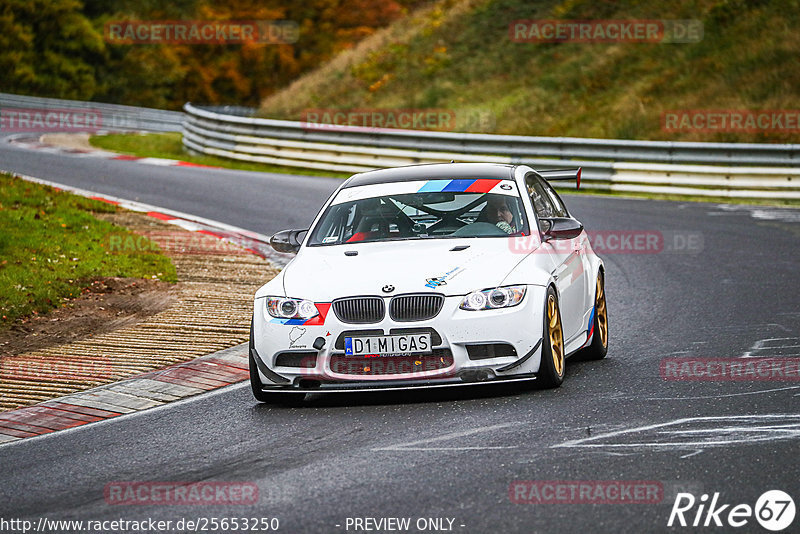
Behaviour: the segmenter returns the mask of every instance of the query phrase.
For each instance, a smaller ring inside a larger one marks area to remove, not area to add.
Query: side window
[[[543,188],[551,201],[554,210],[555,216],[560,217],[568,217],[568,213],[562,201],[558,195],[550,184],[543,179],[541,182]]]
[[[541,180],[535,174],[529,174],[526,178],[526,185],[530,198],[538,219],[556,217],[556,210],[551,200],[549,195],[544,188]],[[545,231],[540,220],[539,225],[540,230]]]

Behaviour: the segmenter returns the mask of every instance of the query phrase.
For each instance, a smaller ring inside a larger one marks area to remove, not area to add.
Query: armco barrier
[[[34,97],[0,93],[0,114],[6,109],[100,110],[102,129],[112,131],[183,131],[183,144],[191,151],[240,160],[350,173],[391,166],[448,161],[486,161],[502,163],[525,163],[540,169],[583,166],[583,187],[613,191],[746,198],[800,199],[800,145],[666,142],[518,136],[401,130],[368,131],[346,127],[331,129],[308,128],[305,123],[249,117],[248,107],[200,108],[187,103],[184,107],[186,113],[120,105]]]
[[[542,170],[577,165],[584,168],[582,185],[589,188],[613,191],[744,198],[800,199],[800,144],[698,143],[515,136],[383,129],[379,132],[347,127],[309,128],[306,123],[248,117],[240,107],[231,114],[188,104],[184,105],[183,144],[191,151],[233,159],[279,165],[347,172],[356,172],[392,166],[420,163],[485,161],[503,163],[525,163]]]
[[[0,93],[0,115],[5,110],[59,110],[95,110],[99,112],[99,129],[113,131],[150,131],[157,132],[180,131],[184,116],[183,112],[169,111],[130,106],[35,97]]]

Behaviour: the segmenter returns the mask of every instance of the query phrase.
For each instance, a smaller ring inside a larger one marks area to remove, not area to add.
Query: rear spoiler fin
[[[542,177],[548,181],[559,181],[576,180],[577,184],[576,189],[580,189],[580,183],[582,168],[578,166],[578,168],[557,169],[549,170],[541,170],[537,171]]]

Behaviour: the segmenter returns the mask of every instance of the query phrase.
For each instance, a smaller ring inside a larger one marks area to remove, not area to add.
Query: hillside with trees
[[[456,131],[553,136],[699,141],[800,142],[800,3],[796,0],[680,0],[668,3],[657,0],[627,0],[600,2],[593,0],[441,0],[395,22],[262,102],[262,116],[301,120],[306,109],[443,109],[456,113]],[[516,21],[529,20],[646,20],[689,21],[701,25],[702,33],[692,42],[521,42],[512,38],[509,27]],[[736,131],[671,131],[665,127],[668,110],[786,110],[784,123]]]
[[[420,0],[313,0],[302,2],[243,0],[121,0],[113,2],[97,0],[3,0],[0,10],[0,92],[127,104],[178,110],[186,101],[214,104],[256,105],[265,97],[386,25],[404,16]],[[115,21],[172,21],[176,20],[221,21],[292,21],[299,29],[297,42],[282,44],[251,42],[240,44],[117,44],[108,40],[104,32],[105,24]]]

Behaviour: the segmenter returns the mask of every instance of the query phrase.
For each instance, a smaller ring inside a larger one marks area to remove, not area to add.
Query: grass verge
[[[212,156],[190,154],[184,150],[181,134],[176,132],[149,134],[113,134],[90,137],[90,144],[97,148],[142,157],[153,157],[171,159],[178,159],[192,163],[219,167],[237,170],[332,177],[347,178],[350,174],[292,167],[271,165],[233,160]]]
[[[172,282],[177,280],[175,269],[168,257],[162,254],[155,243],[149,242],[139,250],[111,252],[109,245],[111,236],[118,238],[132,233],[123,228],[95,218],[92,213],[112,212],[119,209],[112,205],[59,191],[53,188],[25,181],[5,173],[0,173],[0,284],[0,329],[6,328],[21,318],[46,312],[60,306],[66,306],[69,300],[78,297],[93,280],[102,277],[126,277],[156,279]]]

